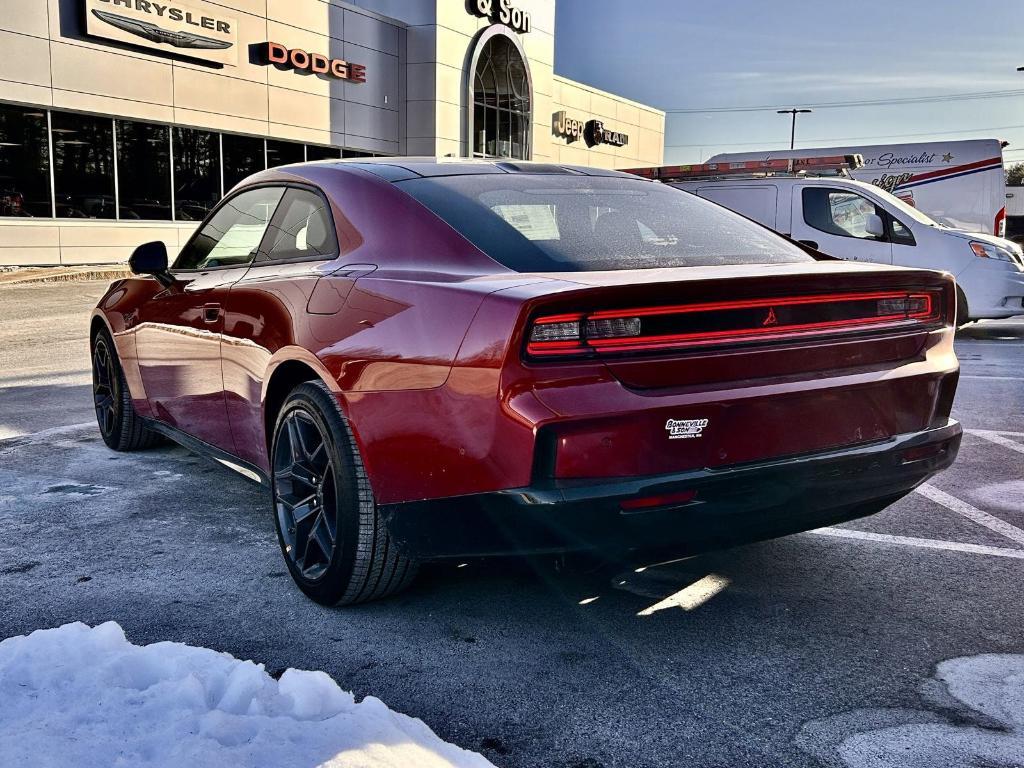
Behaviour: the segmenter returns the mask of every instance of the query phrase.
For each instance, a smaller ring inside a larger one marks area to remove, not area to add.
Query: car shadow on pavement
[[[91,384],[36,384],[24,386],[10,386],[0,377],[0,438],[24,435],[59,426],[82,423],[95,418],[94,414]]]

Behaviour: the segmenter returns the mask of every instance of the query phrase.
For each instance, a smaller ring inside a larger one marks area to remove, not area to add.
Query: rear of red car
[[[663,547],[685,551],[804,530],[879,511],[955,460],[962,430],[949,417],[959,372],[953,349],[955,290],[952,278],[942,273],[799,258],[779,239],[781,256],[715,256],[682,268],[536,270],[525,284],[493,293],[482,304],[469,337],[479,347],[500,345],[499,418],[531,435],[513,450],[496,438],[492,456],[519,482],[487,492],[387,506],[385,512],[394,535],[424,557],[600,547]],[[556,208],[559,201],[527,186],[526,198],[492,204],[492,210],[519,221],[531,248],[538,241],[565,240],[572,227],[569,217],[527,210],[533,204]],[[642,242],[636,258],[684,236],[661,227],[656,218],[639,220]],[[611,197],[596,203],[595,232],[605,212],[629,210]],[[461,382],[458,363],[449,384]],[[567,251],[549,247],[559,261]]]

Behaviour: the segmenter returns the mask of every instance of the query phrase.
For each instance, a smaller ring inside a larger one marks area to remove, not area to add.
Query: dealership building
[[[510,158],[614,168],[662,164],[664,141],[664,112],[554,74],[555,0],[59,0],[0,0],[0,265],[94,264],[125,260],[137,243],[162,239],[175,252],[221,196],[248,175],[263,168],[306,160],[397,155]]]

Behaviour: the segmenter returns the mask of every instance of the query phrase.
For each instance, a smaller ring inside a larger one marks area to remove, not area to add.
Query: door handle
[[[818,250],[818,242],[811,240],[799,240],[800,243],[816,250]]]
[[[203,321],[206,323],[215,323],[219,320],[221,312],[221,304],[211,303],[203,306]]]

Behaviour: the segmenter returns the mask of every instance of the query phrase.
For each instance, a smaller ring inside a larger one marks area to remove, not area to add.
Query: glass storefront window
[[[169,130],[167,126],[117,120],[116,125],[118,171],[118,215],[120,219],[168,220],[172,219]]]
[[[113,120],[109,118],[100,118],[54,111],[51,116],[54,156],[54,178],[57,218],[92,218],[115,219],[114,190]]]
[[[267,167],[274,167],[296,163],[304,162],[305,158],[305,148],[303,144],[281,141],[267,140]]]
[[[0,216],[37,217],[50,217],[52,213],[49,171],[49,152],[46,114],[44,110],[0,105]]]
[[[218,134],[200,130],[175,127],[173,131],[174,143],[173,151],[174,159],[175,219],[186,221],[202,220],[221,198],[221,172]]]
[[[250,175],[266,168],[266,158],[263,139],[246,136],[223,134],[222,138],[224,171],[224,189],[225,193],[241,181]]]
[[[306,145],[307,161],[313,161],[333,159],[339,159],[341,156],[341,150],[336,147],[328,147],[313,145]]]
[[[531,107],[530,83],[524,60],[510,38],[498,34],[485,43],[478,59],[474,75],[473,156],[494,156],[529,159],[529,127]]]
[[[0,104],[0,217],[40,217],[79,218],[170,221],[201,221],[228,191],[245,178],[269,166],[330,159],[373,157],[371,152],[229,134],[51,110],[49,134],[46,109]],[[515,151],[526,146],[522,130],[516,131],[516,116],[504,115],[500,143],[496,110],[485,110],[478,104],[478,113],[491,112],[489,123],[481,117],[477,127],[488,132],[488,155]],[[51,183],[50,141],[53,148],[53,187]]]

